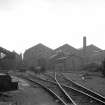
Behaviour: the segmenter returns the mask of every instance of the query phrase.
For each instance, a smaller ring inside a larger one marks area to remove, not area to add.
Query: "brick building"
[[[105,52],[101,50],[101,49],[96,46],[92,44],[87,46],[86,37],[83,37],[83,47],[79,49],[77,49],[67,44],[65,44],[54,50],[51,49],[42,44],[37,44],[37,45],[30,48],[26,50],[23,56],[23,60],[26,66],[27,64],[27,67],[31,67],[42,66],[46,68],[46,70],[51,71],[55,71],[53,70],[66,72],[79,70],[85,65],[91,63],[99,63],[103,60],[105,56]],[[100,53],[97,51],[101,51]]]
[[[47,65],[49,57],[53,55],[54,54],[53,50],[49,48],[42,44],[37,44],[37,45],[30,48],[25,51],[23,57],[23,59],[24,63],[28,66],[26,67],[31,67],[34,66],[32,67],[41,66],[45,66],[43,67],[47,68]]]

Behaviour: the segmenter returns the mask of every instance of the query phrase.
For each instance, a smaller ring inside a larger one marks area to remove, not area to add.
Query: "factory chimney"
[[[85,61],[86,59],[85,60],[86,55],[86,46],[87,48],[86,41],[86,36],[84,36],[83,39],[83,54]]]
[[[84,36],[83,39],[83,50],[85,50],[87,45],[86,44],[86,36]]]

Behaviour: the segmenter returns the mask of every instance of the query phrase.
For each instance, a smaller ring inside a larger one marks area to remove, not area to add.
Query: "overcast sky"
[[[68,43],[76,48],[78,48],[82,47],[82,38],[83,36],[87,36],[87,44],[94,44],[99,47],[103,49],[105,49],[105,0],[0,0],[0,46],[12,51],[13,50],[17,51],[18,53],[22,52],[26,49],[35,45],[38,43],[42,43],[48,46],[48,47],[55,48],[64,44],[64,43]]]

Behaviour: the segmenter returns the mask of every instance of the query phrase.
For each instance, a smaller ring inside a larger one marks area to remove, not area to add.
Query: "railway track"
[[[69,98],[65,92],[59,87],[60,86],[56,84],[51,82],[40,80],[38,78],[36,79],[28,78],[30,77],[21,76],[20,78],[24,79],[30,82],[32,85],[33,87],[35,84],[35,87],[37,83],[40,87],[42,87],[43,88],[55,98],[55,100],[58,100],[58,103],[61,105],[78,105],[76,104],[72,104],[71,98],[70,100]]]
[[[61,98],[61,96],[57,94],[54,90],[55,89],[52,89],[38,82],[34,81],[31,79],[24,79],[27,80],[30,82],[31,82],[32,86],[36,85],[36,84],[40,86],[40,87],[44,89],[52,96],[53,96],[55,101],[57,101],[57,103],[59,103],[61,105],[67,105],[65,101]],[[54,87],[53,86],[53,88],[54,88]]]
[[[66,94],[66,96],[67,94],[69,98],[72,99],[72,103],[75,105],[105,105],[105,102],[98,99],[88,94],[76,89],[77,88],[69,87],[68,88],[67,83],[66,85],[61,83],[59,80],[61,80],[58,76],[54,76],[57,78],[54,79],[53,77],[49,76],[51,78],[49,79],[53,81],[49,81],[47,77],[47,80],[43,80],[43,81],[47,81],[53,83],[57,83],[62,89]],[[36,77],[32,77],[35,79],[36,78],[41,80],[43,79]]]
[[[104,97],[98,93],[91,90],[73,81],[68,79],[62,74],[58,75],[60,74],[57,74],[57,79],[60,83],[61,84],[67,87],[68,87],[72,88],[80,92],[82,92],[82,93],[87,95],[95,99],[100,101],[105,104],[105,97]],[[54,82],[56,81],[52,78],[55,78],[51,75],[47,74],[44,75],[48,77],[47,80],[48,80],[49,77],[50,82],[51,81]]]
[[[66,83],[66,85],[61,83],[62,79],[60,78],[63,76],[59,77],[58,75],[55,75],[55,78],[51,77],[52,76],[47,77],[47,80],[42,79],[36,76],[28,75],[27,78],[32,81],[41,85],[52,92],[53,94],[54,92],[55,96],[59,97],[61,102],[64,103],[61,105],[105,105],[105,103],[102,101],[94,97],[90,96],[90,95],[79,90],[73,87],[66,86],[68,85]],[[51,78],[49,79],[53,81],[50,81],[49,82],[48,78]],[[64,80],[63,81],[64,83]]]
[[[69,87],[72,87],[77,90],[90,96],[97,100],[98,100],[104,103],[105,105],[105,97],[104,97],[101,95],[95,92],[94,92],[91,90],[75,82],[71,80],[69,80],[62,74],[60,75],[58,75],[57,78],[60,83],[64,84]]]
[[[78,89],[71,88],[67,86],[61,84],[59,81],[57,76],[55,76],[56,78],[56,82],[58,82],[58,83],[64,90],[64,91],[68,93],[68,94],[74,101],[77,105],[105,105],[103,101],[98,100],[93,97],[89,96],[89,95],[77,90]]]

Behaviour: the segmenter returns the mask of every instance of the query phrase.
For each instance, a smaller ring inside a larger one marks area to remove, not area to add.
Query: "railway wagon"
[[[8,74],[1,73],[0,76],[0,92],[4,92],[17,90],[18,88],[18,82],[12,82],[12,79],[10,75]]]

